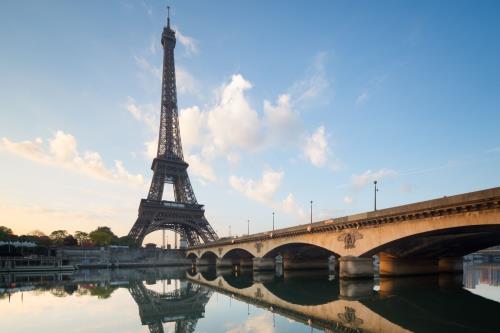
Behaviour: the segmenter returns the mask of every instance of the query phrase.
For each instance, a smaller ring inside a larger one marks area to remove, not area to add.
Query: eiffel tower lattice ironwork
[[[195,245],[204,242],[216,241],[218,237],[208,222],[204,215],[203,205],[198,204],[187,172],[188,164],[184,161],[181,140],[178,115],[174,57],[174,50],[176,42],[175,31],[170,28],[170,17],[168,16],[167,26],[163,30],[161,41],[164,50],[161,107],[160,127],[157,156],[152,163],[153,176],[147,199],[141,199],[138,217],[129,234],[138,245],[142,244],[145,236],[150,233],[157,230],[171,230],[180,234],[182,240],[186,240],[189,245]],[[173,185],[174,195],[174,201],[162,200],[165,183]]]

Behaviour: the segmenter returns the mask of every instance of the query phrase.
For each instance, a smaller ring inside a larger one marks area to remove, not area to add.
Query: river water
[[[332,272],[286,272],[280,276],[274,273],[255,273],[235,270],[194,272],[176,268],[101,270],[81,270],[71,274],[0,275],[0,332],[51,332],[105,332],[109,333],[162,332],[264,332],[500,332],[500,263],[465,263],[463,275],[446,275],[362,281],[339,281]]]

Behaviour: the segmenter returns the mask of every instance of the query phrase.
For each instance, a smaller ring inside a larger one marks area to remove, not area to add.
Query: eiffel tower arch
[[[185,240],[189,246],[205,242],[216,241],[218,237],[205,217],[203,206],[197,202],[187,171],[189,165],[184,160],[179,125],[177,101],[174,53],[176,42],[175,31],[170,28],[170,17],[168,16],[167,25],[163,30],[161,41],[164,49],[162,83],[161,108],[159,135],[157,151],[157,156],[152,163],[153,176],[147,198],[140,201],[138,217],[129,234],[137,244],[141,245],[146,235],[157,230],[170,230],[180,234],[181,240]],[[173,185],[174,201],[162,200],[165,183]]]

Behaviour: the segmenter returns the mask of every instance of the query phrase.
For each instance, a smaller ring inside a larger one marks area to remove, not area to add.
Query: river
[[[67,274],[50,273],[44,274],[0,275],[0,332],[35,332],[39,333],[78,332],[136,333],[141,332],[226,332],[230,333],[245,332],[423,332],[500,332],[500,263],[465,262],[462,275],[442,275],[392,279],[380,278],[364,281],[339,281],[334,273],[325,271],[308,272],[292,271],[281,274],[233,270],[218,271],[206,270],[198,272],[177,268],[101,270],[82,270]]]

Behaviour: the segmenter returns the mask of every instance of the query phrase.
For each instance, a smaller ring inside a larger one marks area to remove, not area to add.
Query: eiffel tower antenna
[[[152,163],[153,176],[147,198],[140,201],[138,217],[129,234],[137,244],[141,245],[146,235],[157,230],[169,230],[180,234],[180,247],[199,244],[201,241],[205,242],[216,241],[218,237],[204,216],[203,205],[198,204],[187,172],[188,164],[184,161],[181,140],[178,114],[174,55],[174,50],[176,43],[175,31],[170,28],[170,7],[168,6],[167,26],[163,30],[161,41],[164,50],[163,65],[160,121],[157,154]],[[173,185],[174,201],[163,200],[164,184]]]
[[[170,28],[170,6],[165,7],[167,8],[167,27]]]

